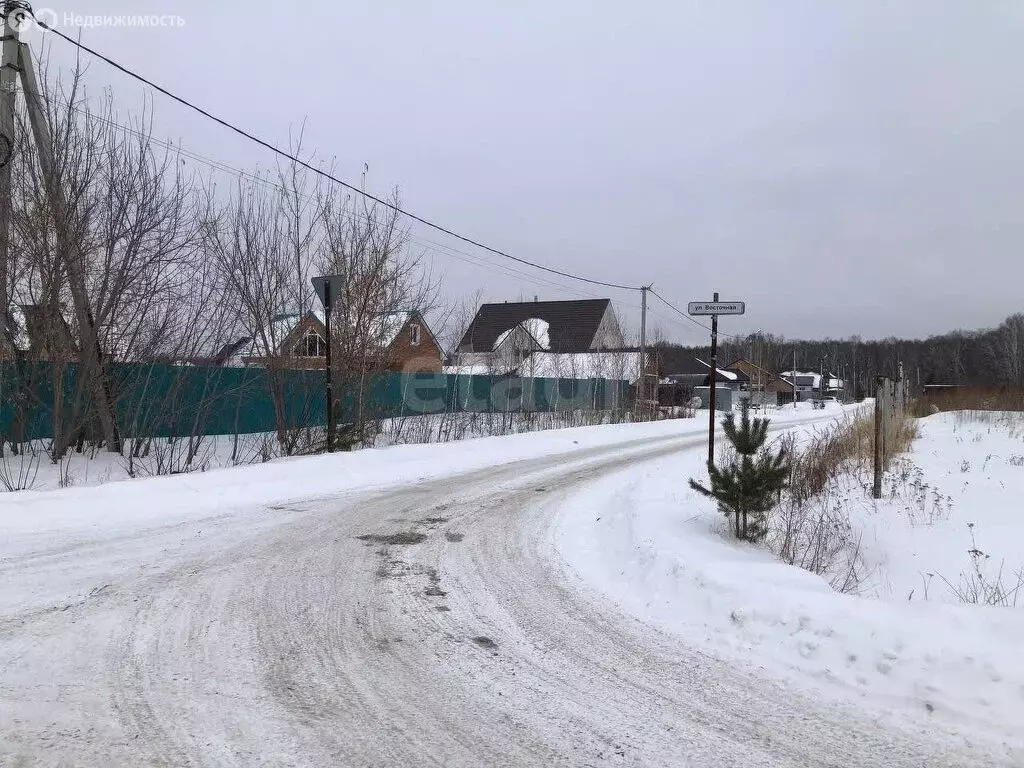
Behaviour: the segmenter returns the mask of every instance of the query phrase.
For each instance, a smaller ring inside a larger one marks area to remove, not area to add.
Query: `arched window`
[[[299,357],[326,357],[326,344],[322,336],[313,330],[309,330],[294,348],[293,355]]]

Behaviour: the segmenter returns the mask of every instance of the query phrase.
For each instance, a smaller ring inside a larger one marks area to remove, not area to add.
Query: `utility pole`
[[[795,411],[797,408],[797,354],[796,347],[794,344],[793,357],[793,366],[791,378],[792,382],[794,406]]]
[[[713,313],[712,318],[711,353],[711,367],[709,401],[709,436],[708,459],[709,465],[713,464],[714,459],[715,437],[716,407],[717,354],[718,315]],[[713,301],[717,303],[719,299],[719,292],[714,292]]]
[[[13,89],[14,77],[6,72],[12,68],[20,77],[48,203],[54,219],[54,232],[57,250],[63,261],[63,270],[67,278],[80,334],[80,368],[86,377],[108,452],[121,452],[121,442],[116,423],[112,397],[103,367],[102,354],[87,291],[84,260],[80,243],[76,241],[71,221],[72,212],[60,184],[53,156],[53,147],[41,94],[28,45],[18,40],[17,26],[28,18],[25,4],[14,0],[1,0],[4,18],[3,52],[4,86]],[[0,218],[4,231],[0,236],[4,247],[9,248],[10,213],[8,208],[6,221]],[[8,186],[1,191],[10,206],[10,179],[9,170],[4,178]],[[3,102],[13,108],[13,100],[5,89]],[[6,271],[9,253],[1,252]],[[5,319],[9,307],[5,304],[3,311]]]
[[[14,144],[14,115],[18,72],[17,68],[19,37],[18,25],[11,20],[11,10],[4,4],[3,34],[0,38],[0,108],[0,195],[0,349],[8,345],[14,350],[13,330],[9,325],[10,297],[8,293],[10,234],[10,226],[12,211],[12,167]]]
[[[885,380],[879,376],[876,380],[876,387],[874,409],[873,477],[873,490],[872,494],[874,499],[880,499],[882,494],[882,477],[884,469],[884,441],[885,431],[883,425],[886,404],[884,402]]]
[[[641,408],[646,409],[646,399],[645,395],[646,387],[646,326],[647,304],[647,292],[651,287],[651,285],[641,287],[642,300],[641,309],[640,343],[639,366],[638,406],[637,413],[639,414]]]

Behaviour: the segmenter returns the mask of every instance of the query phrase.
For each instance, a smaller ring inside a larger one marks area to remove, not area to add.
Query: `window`
[[[421,340],[421,326],[418,324],[410,324],[410,343],[414,346],[419,345]]]
[[[319,334],[314,331],[307,331],[294,349],[293,354],[298,357],[326,357],[326,345],[324,340]]]

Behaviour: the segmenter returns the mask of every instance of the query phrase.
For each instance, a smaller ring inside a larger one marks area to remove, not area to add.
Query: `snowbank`
[[[922,602],[890,601],[836,594],[818,576],[780,563],[766,551],[730,540],[722,533],[723,520],[713,504],[688,488],[686,478],[700,475],[703,454],[693,450],[604,478],[575,497],[553,528],[554,544],[581,585],[611,599],[643,621],[679,635],[713,655],[758,668],[783,681],[837,700],[854,700],[875,711],[906,720],[914,727],[936,727],[968,739],[983,738],[1005,746],[1008,755],[1024,763],[1024,658],[1018,650],[1024,637],[1024,611]],[[928,426],[923,446],[941,456],[940,445],[951,436],[951,428],[943,421]],[[1023,515],[1016,522],[1015,542],[1024,532]],[[877,512],[881,527],[885,509]],[[1000,518],[1009,525],[1009,512]]]
[[[696,435],[707,430],[706,422],[699,418],[551,430],[498,437],[480,438],[445,444],[417,444],[326,455],[277,459],[261,464],[215,469],[194,473],[110,482],[98,486],[0,493],[0,558],[9,552],[15,533],[31,533],[35,538],[48,531],[104,529],[114,526],[161,525],[223,512],[372,489],[469,472],[518,460],[564,455],[590,448],[613,445],[647,437]],[[812,412],[794,411],[785,418],[795,423],[822,418]]]

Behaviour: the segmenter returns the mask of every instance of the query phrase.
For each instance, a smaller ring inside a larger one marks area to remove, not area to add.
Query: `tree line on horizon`
[[[792,370],[795,362],[797,370],[815,372],[824,371],[844,379],[849,393],[857,397],[869,396],[872,382],[879,376],[898,377],[901,362],[904,374],[912,387],[941,384],[972,385],[994,387],[1024,388],[1024,312],[1010,316],[995,328],[971,331],[958,330],[922,339],[904,339],[893,337],[866,341],[857,336],[844,339],[793,340],[767,333],[756,333],[743,338],[727,338],[719,343],[718,360],[721,365],[728,365],[737,359],[743,358],[773,373]],[[658,341],[653,347],[659,352],[663,374],[671,374],[687,355],[709,360],[711,346],[687,346]]]

